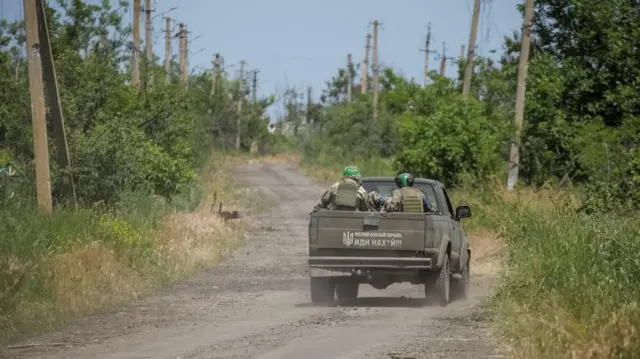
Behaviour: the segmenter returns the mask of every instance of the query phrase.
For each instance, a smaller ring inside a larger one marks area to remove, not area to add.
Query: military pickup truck
[[[444,185],[436,180],[416,178],[413,187],[422,190],[436,211],[428,213],[389,212],[385,217],[379,212],[339,211],[320,210],[310,213],[309,234],[309,264],[311,298],[314,305],[332,305],[336,303],[335,296],[339,305],[351,305],[356,301],[360,284],[369,284],[377,289],[384,289],[393,283],[408,282],[415,285],[424,285],[426,299],[446,307],[451,298],[463,298],[467,296],[469,283],[471,248],[460,223],[460,219],[472,217],[470,206],[463,205],[453,208]],[[367,177],[362,179],[363,185],[368,192],[375,190],[384,196],[389,196],[396,185],[393,177]]]

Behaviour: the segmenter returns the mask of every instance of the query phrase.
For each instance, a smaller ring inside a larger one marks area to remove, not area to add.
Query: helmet
[[[359,182],[361,177],[360,170],[357,166],[348,166],[344,168],[343,173],[343,177],[346,178],[351,178]]]
[[[401,188],[407,186],[412,187],[414,183],[414,177],[412,174],[408,173],[401,173],[395,177],[395,181],[398,187]]]

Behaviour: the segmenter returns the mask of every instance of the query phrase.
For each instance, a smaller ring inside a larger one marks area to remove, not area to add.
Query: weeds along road
[[[198,358],[277,359],[398,358],[479,358],[501,357],[490,343],[486,322],[479,314],[478,303],[488,292],[489,278],[472,277],[471,297],[467,300],[454,302],[445,308],[423,306],[423,287],[397,283],[382,292],[362,284],[358,306],[325,308],[310,306],[308,271],[306,263],[307,248],[308,216],[314,202],[326,188],[303,176],[289,164],[250,164],[237,169],[238,176],[274,199],[274,207],[254,220],[253,227],[245,246],[240,249],[225,263],[116,312],[82,320],[62,331],[31,340],[43,346],[0,352],[0,357],[17,358],[80,358],[111,359],[151,358],[192,359]],[[48,343],[67,343],[63,346],[43,345]]]

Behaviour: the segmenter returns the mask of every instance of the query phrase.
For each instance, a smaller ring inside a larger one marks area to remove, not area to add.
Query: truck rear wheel
[[[355,304],[358,295],[359,289],[359,283],[354,280],[344,280],[337,283],[336,294],[337,294],[338,304],[342,306],[351,306]]]
[[[439,272],[437,275],[430,276],[426,279],[425,288],[425,297],[430,301],[434,301],[444,307],[450,302],[450,270],[449,255],[445,254],[444,260]]]
[[[312,303],[313,305],[324,306],[334,305],[335,291],[335,282],[331,278],[315,277],[310,277],[310,291]]]
[[[454,300],[460,299],[462,300],[467,299],[469,291],[470,285],[470,261],[468,258],[465,268],[462,270],[460,279],[455,281],[454,282],[451,289],[451,294]]]

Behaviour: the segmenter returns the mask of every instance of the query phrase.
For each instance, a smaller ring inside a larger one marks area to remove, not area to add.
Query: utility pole
[[[480,9],[480,0],[474,0],[474,6],[470,34],[467,59],[465,65],[463,88],[463,98],[468,99],[470,90],[472,74],[473,74],[474,64],[475,47],[479,17]]]
[[[445,75],[446,67],[446,59],[447,61],[446,52],[446,44],[447,43],[443,42],[443,46],[441,59],[440,70],[440,75],[443,76]]]
[[[426,35],[425,48],[419,50],[425,52],[424,67],[424,86],[426,87],[428,85],[429,59],[430,54],[436,52],[432,50],[430,50],[431,32],[431,24],[429,21],[428,26],[428,30]]]
[[[257,70],[257,69],[253,71],[252,90],[252,102],[254,105],[257,104],[257,87],[258,77],[257,77],[259,70]]]
[[[346,68],[347,76],[347,101],[350,102],[352,101],[352,87],[353,83],[352,74],[353,69],[352,56],[353,55],[349,54],[347,56],[347,70]]]
[[[164,66],[166,79],[166,83],[170,83],[171,77],[170,71],[171,49],[171,18],[165,17],[166,24],[165,25],[165,45]]]
[[[464,62],[465,58],[465,45],[461,45],[460,56],[460,60],[458,61]]]
[[[145,68],[147,84],[149,88],[153,87],[154,78],[153,73],[153,62],[154,62],[152,46],[152,39],[151,16],[152,11],[151,6],[151,0],[145,0],[145,41],[146,63]]]
[[[74,181],[68,147],[66,137],[64,121],[60,100],[56,72],[52,54],[48,26],[46,19],[46,10],[44,0],[36,0],[37,12],[37,19],[39,26],[40,53],[42,60],[43,74],[46,91],[46,100],[48,107],[55,139],[56,145],[57,162],[63,172],[64,179],[62,185],[67,203],[77,205]]]
[[[244,67],[246,63],[243,59],[240,63],[239,76],[238,81],[237,102],[237,106],[238,110],[236,123],[236,149],[239,150],[241,146],[240,136],[241,132],[241,120],[243,107],[244,91]]]
[[[441,76],[445,76],[446,70],[446,64],[447,60],[453,60],[453,58],[451,57],[447,57],[446,54],[446,50],[447,50],[445,41],[444,43],[443,41],[443,46],[441,59],[440,68],[440,74]]]
[[[530,47],[530,37],[532,29],[532,24],[534,0],[526,0],[523,24],[517,83],[517,90],[515,108],[515,116],[514,120],[516,128],[515,139],[511,146],[509,161],[507,187],[507,191],[513,191],[518,179],[519,163],[520,162],[519,149],[521,141],[521,132],[523,127],[524,117],[525,98],[526,88],[526,80],[528,67]]]
[[[369,58],[369,54],[371,46],[371,43],[370,45],[372,35],[369,32],[366,37],[365,54],[364,60],[363,63],[362,75],[361,88],[361,93],[366,95],[368,83],[368,76]]]
[[[134,5],[133,6],[133,38],[132,79],[132,86],[138,86],[140,82],[140,56],[139,52],[140,48],[140,15],[141,7],[140,0],[133,0]]]
[[[189,31],[187,30],[187,26],[185,23],[184,28],[184,34],[183,38],[184,46],[184,68],[183,75],[184,77],[183,82],[186,90],[189,86],[189,80],[188,82],[189,76],[189,39]]]
[[[373,97],[372,101],[373,105],[373,122],[376,123],[378,116],[378,88],[379,72],[378,65],[379,67],[378,56],[378,31],[379,21],[375,19],[373,23],[374,27],[374,31],[373,58]]]
[[[47,137],[46,109],[45,105],[43,80],[41,60],[39,52],[40,43],[38,31],[37,12],[35,0],[23,0],[26,37],[28,67],[33,131],[37,196],[38,205],[41,213],[49,215],[52,213],[52,204],[50,178],[49,157]]]
[[[183,23],[179,23],[179,59],[180,77],[180,81],[183,86],[186,85],[186,72],[185,68],[186,60],[186,25]]]
[[[313,87],[309,86],[307,88],[307,97],[306,116],[306,124],[309,125],[311,124],[311,117],[312,97],[312,88]]]
[[[217,53],[214,56],[213,64],[212,81],[212,85],[211,94],[212,98],[213,98],[217,89],[217,82],[220,74],[221,66],[221,60],[220,55],[221,54]]]

